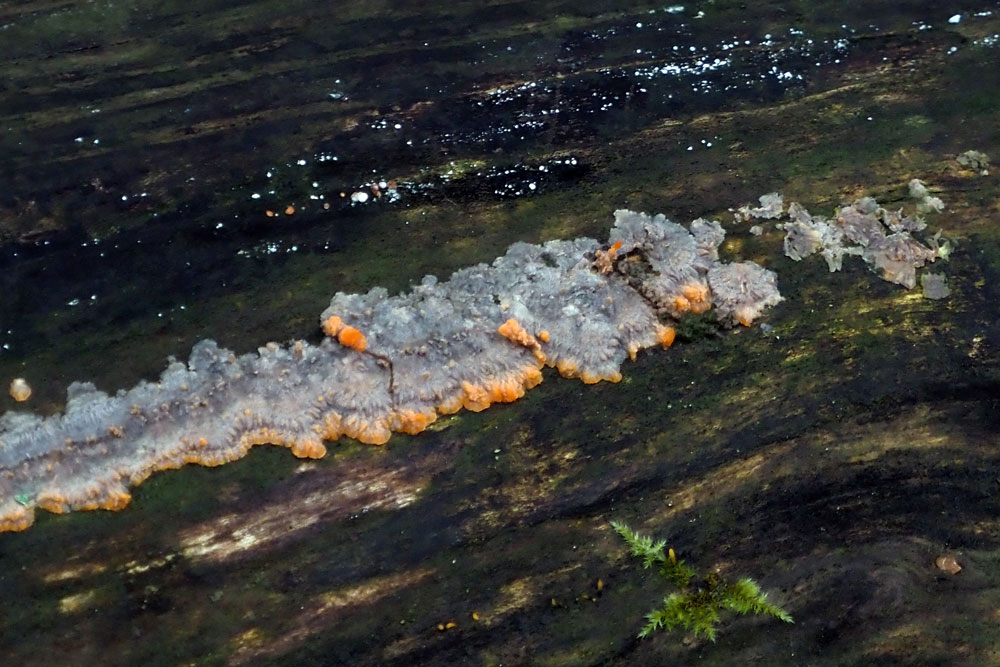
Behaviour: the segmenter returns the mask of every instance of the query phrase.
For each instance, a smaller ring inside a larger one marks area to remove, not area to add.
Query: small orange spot
[[[510,318],[497,328],[499,333],[506,338],[515,342],[521,342],[521,338],[526,337],[527,334],[515,318]]]
[[[294,206],[292,205],[288,205],[285,210],[285,215],[289,215],[289,216],[294,214],[296,210]]]
[[[39,496],[37,502],[38,506],[52,513],[61,514],[69,511],[67,499],[62,495],[57,493],[49,492]]]
[[[12,380],[8,391],[13,399],[18,402],[24,402],[30,398],[32,391],[30,386],[25,379],[20,377]]]
[[[365,336],[356,328],[349,326],[344,326],[339,332],[337,336],[338,342],[342,345],[360,352],[364,351],[367,346],[367,342]]]
[[[692,301],[702,301],[706,299],[708,295],[707,289],[703,285],[693,284],[689,284],[682,287],[682,292],[686,298]]]
[[[394,429],[411,435],[415,435],[425,430],[429,424],[436,420],[437,415],[433,412],[429,413],[424,413],[404,410],[395,415],[397,423]]]
[[[462,398],[462,405],[467,409],[474,412],[479,412],[489,407],[491,403],[488,395],[485,389],[477,385],[474,385],[466,381],[461,382],[464,394]]]
[[[657,338],[659,343],[664,347],[670,347],[673,343],[676,336],[676,332],[674,328],[660,325],[657,329]]]
[[[273,217],[275,216],[275,212],[269,209],[265,211],[266,216],[269,217]]]
[[[576,377],[578,371],[578,367],[576,363],[567,359],[561,359],[556,363],[556,367],[561,376],[569,378]]]
[[[538,333],[537,338],[544,342],[550,342],[550,335],[547,330],[543,330]]]
[[[323,444],[316,440],[305,440],[307,441],[296,442],[291,445],[292,454],[299,458],[310,458],[314,459],[323,458],[327,451]]]
[[[525,330],[515,318],[510,318],[500,326],[497,330],[500,334],[512,342],[519,344],[531,350],[536,358],[540,361],[544,362],[546,358],[537,339]]]
[[[599,273],[607,275],[614,271],[614,266],[617,254],[623,245],[623,241],[619,240],[614,243],[606,250],[596,250],[594,256],[594,267]]]
[[[120,511],[130,504],[131,498],[129,493],[122,491],[116,491],[118,492],[113,492],[101,503],[97,504],[95,508],[105,509],[115,511]]]
[[[690,301],[686,297],[682,296],[677,296],[674,300],[674,309],[680,312],[685,312],[691,309]]]
[[[15,531],[22,531],[27,529],[33,522],[34,512],[19,506],[12,509],[8,510],[6,514],[0,516],[0,532]]]
[[[337,337],[338,333],[344,328],[344,323],[340,317],[333,315],[322,322],[322,329],[327,336],[332,337]]]
[[[711,306],[711,296],[707,285],[695,283],[682,286],[682,294],[688,300],[690,310],[695,313],[701,313],[707,311]]]

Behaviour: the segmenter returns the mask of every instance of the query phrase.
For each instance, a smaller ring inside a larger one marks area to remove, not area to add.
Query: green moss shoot
[[[678,559],[672,548],[665,552],[666,542],[640,535],[623,523],[612,521],[611,526],[623,538],[633,554],[642,560],[644,568],[654,568],[678,590],[664,598],[663,606],[646,614],[647,622],[638,635],[642,639],[657,630],[681,627],[715,642],[721,610],[728,610],[740,614],[768,614],[790,624],[793,618],[783,609],[767,601],[767,596],[752,579],[746,578],[730,583],[717,574],[711,573],[693,583],[697,576],[694,570]]]

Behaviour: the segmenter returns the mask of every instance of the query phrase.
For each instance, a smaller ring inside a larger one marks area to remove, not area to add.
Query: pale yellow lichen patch
[[[710,499],[716,500],[730,494],[739,494],[742,485],[755,482],[767,460],[776,457],[781,457],[793,447],[790,443],[783,443],[758,453],[737,460],[732,463],[715,469],[706,475],[691,481],[679,488],[667,498],[666,508],[656,515],[656,520],[660,521],[671,518],[679,513],[690,509],[699,502]]]
[[[177,556],[176,554],[169,554],[161,558],[156,558],[145,562],[141,562],[133,560],[128,562],[123,566],[126,573],[133,576],[153,570],[160,569],[170,564]]]
[[[546,585],[552,581],[562,579],[567,575],[582,568],[582,564],[575,563],[567,566],[546,572],[515,579],[500,587],[495,605],[492,609],[488,619],[484,619],[484,625],[492,625],[498,623],[506,616],[539,604],[541,598],[545,595]]]
[[[876,431],[865,430],[858,433],[847,433],[842,436],[837,444],[837,452],[848,463],[872,462],[892,450],[925,450],[948,447],[952,440],[951,436],[934,425],[932,411],[926,406],[919,406],[914,409],[906,422],[893,422],[886,428]]]
[[[58,583],[82,579],[100,574],[107,570],[107,566],[100,563],[83,563],[85,564],[67,565],[67,566],[43,575],[42,579],[46,584]]]
[[[254,627],[246,630],[231,639],[230,645],[234,654],[253,651],[259,649],[265,642],[267,638],[260,628]]]
[[[67,614],[77,613],[85,610],[94,604],[98,597],[96,588],[88,590],[61,598],[58,605],[60,613]]]
[[[808,346],[803,345],[802,347],[791,347],[782,362],[784,364],[789,365],[798,363],[810,359],[815,358],[816,354],[814,349],[812,349]]]

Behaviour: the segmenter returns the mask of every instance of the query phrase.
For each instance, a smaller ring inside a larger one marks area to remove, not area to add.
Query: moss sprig
[[[721,610],[728,610],[740,614],[767,614],[788,623],[794,621],[786,611],[767,601],[767,596],[751,578],[743,578],[731,584],[716,573],[710,573],[693,583],[696,577],[695,571],[677,558],[673,549],[666,549],[666,541],[657,541],[637,533],[621,522],[614,521],[610,524],[624,540],[633,554],[642,560],[644,568],[654,568],[678,590],[664,598],[663,606],[646,615],[647,622],[638,635],[642,639],[655,631],[681,627],[715,642]]]

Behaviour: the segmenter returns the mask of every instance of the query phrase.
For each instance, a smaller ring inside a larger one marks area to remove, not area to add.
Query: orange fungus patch
[[[546,357],[541,349],[541,345],[535,337],[523,328],[521,324],[514,318],[510,318],[499,327],[497,331],[510,341],[532,350],[536,358],[540,361],[544,362]],[[547,331],[546,336],[543,340],[547,340]]]
[[[367,341],[365,336],[356,328],[345,324],[339,316],[331,316],[322,322],[322,329],[327,336],[336,338],[340,344],[360,352],[365,351],[367,347]]]
[[[673,343],[676,336],[676,332],[674,328],[660,325],[657,329],[657,338],[659,343],[664,347],[670,347]]]
[[[367,344],[365,336],[356,328],[349,326],[345,326],[338,332],[337,339],[340,344],[360,352],[365,351]]]
[[[322,328],[325,334],[330,337],[336,337],[337,335],[344,326],[344,324],[340,317],[333,315],[322,322]]]
[[[30,398],[32,390],[27,381],[23,378],[16,378],[10,383],[9,392],[12,398],[18,402],[24,402]]]
[[[701,313],[707,311],[711,306],[711,296],[707,286],[700,284],[688,284],[683,286],[682,291],[683,296],[689,303],[689,309],[695,313]]]

